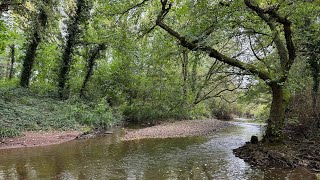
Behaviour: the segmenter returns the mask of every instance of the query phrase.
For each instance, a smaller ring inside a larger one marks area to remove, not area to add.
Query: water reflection
[[[125,142],[121,142],[119,137],[123,135],[124,131],[118,130],[114,135],[87,140],[76,141],[63,144],[45,147],[29,148],[10,150],[0,150],[0,179],[115,179],[119,180],[126,179],[150,179],[154,180],[161,179],[252,179],[299,179],[300,172],[285,170],[261,170],[253,168],[248,165],[242,160],[233,155],[232,150],[250,139],[251,135],[255,134],[259,135],[261,130],[259,126],[252,124],[236,123],[236,126],[227,128],[208,137],[199,137],[141,140]],[[315,178],[306,172],[303,176],[304,179]]]

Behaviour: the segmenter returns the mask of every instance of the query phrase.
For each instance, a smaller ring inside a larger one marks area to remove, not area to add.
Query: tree
[[[85,89],[90,77],[92,76],[95,63],[95,62],[98,57],[101,50],[105,49],[106,46],[103,44],[99,44],[94,47],[90,53],[89,58],[87,64],[86,74],[84,79],[83,82],[82,86],[80,90],[80,97],[83,97]]]
[[[247,8],[244,10],[251,15],[255,15],[257,17],[269,27],[277,55],[277,59],[272,61],[278,68],[271,72],[257,66],[251,63],[245,62],[222,53],[215,48],[202,43],[202,38],[191,40],[173,29],[164,22],[165,17],[167,16],[173,5],[166,0],[161,0],[162,8],[158,16],[157,17],[156,24],[178,40],[181,45],[193,51],[201,51],[206,53],[210,57],[214,58],[231,66],[236,67],[262,79],[270,88],[272,95],[272,103],[265,136],[264,135],[264,140],[270,142],[276,142],[281,141],[283,137],[282,130],[285,118],[285,112],[290,96],[289,92],[285,88],[289,72],[293,64],[296,57],[296,50],[292,38],[292,23],[287,16],[284,16],[279,13],[280,6],[270,6],[266,8],[262,8],[256,3],[249,0],[244,0],[244,3]],[[214,33],[214,28],[209,28],[202,34],[206,37]],[[232,6],[233,1],[231,4],[226,5],[216,4],[219,6]],[[241,28],[241,20],[237,28]],[[282,39],[282,34],[285,38],[285,40]],[[244,16],[244,18],[249,18],[248,16]],[[283,26],[280,30],[279,26]]]
[[[304,26],[307,30],[300,32],[300,36],[304,36],[302,38],[302,46],[304,50],[303,54],[307,60],[311,74],[313,82],[312,87],[312,94],[311,92],[312,99],[313,115],[317,121],[316,123],[320,129],[320,115],[318,111],[318,95],[320,80],[320,54],[319,56],[320,50],[320,38],[315,34],[319,34],[319,23],[317,23],[317,19],[310,19],[310,17],[308,17],[305,21]],[[301,29],[303,29],[302,26]]]
[[[67,93],[66,85],[68,78],[68,72],[69,74],[72,59],[72,55],[74,51],[74,48],[76,44],[79,37],[80,32],[80,28],[79,27],[81,22],[85,17],[83,13],[86,11],[86,0],[77,0],[75,13],[72,17],[71,15],[68,25],[66,40],[65,46],[64,46],[61,64],[60,70],[58,78],[58,91],[60,99],[67,98],[67,96],[66,91]]]
[[[32,33],[30,36],[29,44],[26,51],[25,57],[24,57],[22,70],[20,78],[20,86],[26,88],[29,86],[32,70],[36,56],[36,52],[39,45],[42,39],[41,32],[45,31],[48,19],[48,13],[46,9],[50,3],[50,0],[45,0],[40,5],[36,19],[33,23],[34,23],[32,31]]]
[[[14,74],[14,70],[15,56],[15,46],[14,44],[10,46],[10,66],[8,66],[9,71],[8,76],[9,79],[12,79]]]

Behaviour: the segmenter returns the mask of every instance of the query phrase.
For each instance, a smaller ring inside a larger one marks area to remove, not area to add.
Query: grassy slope
[[[10,88],[6,88],[0,87],[0,137],[16,136],[21,134],[21,132],[26,131],[53,130],[65,130],[78,129],[84,125],[91,127],[96,127],[101,126],[104,128],[113,124],[117,121],[110,109],[107,105],[101,104],[90,106],[78,100],[61,101],[49,97],[41,96],[24,89]]]

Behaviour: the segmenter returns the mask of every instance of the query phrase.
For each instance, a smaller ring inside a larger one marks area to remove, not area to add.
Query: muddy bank
[[[263,143],[256,144],[252,144],[248,143],[245,145],[234,150],[234,154],[238,157],[243,159],[250,164],[262,167],[268,167],[291,168],[302,167],[314,172],[320,173],[320,139],[315,141],[306,141],[296,142],[288,141],[283,144],[278,145],[262,144]]]
[[[25,131],[24,136],[11,138],[0,138],[0,149],[7,149],[18,148],[27,147],[44,146],[63,143],[68,141],[73,140],[82,132],[78,131],[61,131],[63,132],[57,131],[53,131],[51,132],[26,132]]]
[[[232,125],[230,123],[217,120],[213,119],[209,119],[207,120],[187,120],[170,123],[166,123],[145,128],[141,129],[128,131],[122,139],[126,141],[131,140],[143,139],[148,138],[162,138],[179,137],[196,136],[203,135],[207,135],[219,129],[230,126]]]

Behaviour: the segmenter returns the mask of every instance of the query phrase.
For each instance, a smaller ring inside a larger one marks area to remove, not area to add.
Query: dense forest
[[[268,142],[281,141],[288,127],[307,137],[317,136],[320,128],[319,100],[320,62],[320,39],[319,35],[320,21],[320,2],[316,0],[242,0],[238,1],[218,0],[211,1],[183,0],[179,1],[157,0],[108,1],[94,0],[1,0],[0,5],[0,136],[15,136],[26,130],[57,129],[73,129],[85,125],[91,128],[104,129],[116,124],[127,123],[152,124],[165,120],[196,119],[210,118],[227,119],[234,117],[248,117],[268,123],[264,139]]]

